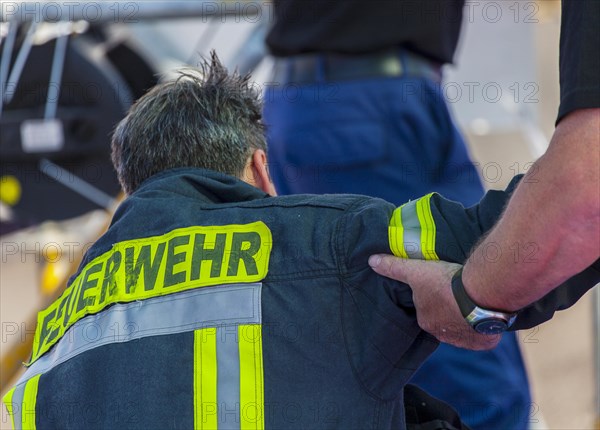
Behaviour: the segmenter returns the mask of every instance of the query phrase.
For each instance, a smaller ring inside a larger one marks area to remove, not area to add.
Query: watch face
[[[508,326],[506,322],[498,319],[492,318],[494,319],[485,319],[480,321],[476,323],[473,327],[478,333],[489,335],[500,334],[507,330]]]

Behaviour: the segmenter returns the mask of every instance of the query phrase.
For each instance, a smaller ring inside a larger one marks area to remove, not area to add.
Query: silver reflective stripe
[[[403,245],[407,255],[411,259],[424,259],[421,246],[421,226],[418,217],[416,208],[417,200],[414,200],[407,203],[401,207],[401,219],[403,230]]]
[[[23,404],[24,394],[26,383],[18,383],[18,384],[15,388],[12,399],[12,409],[14,416],[14,430],[22,430],[22,420]]]
[[[217,327],[217,341],[216,345],[217,359],[217,392],[218,414],[218,430],[240,430],[240,372],[238,340],[238,326],[236,325]]]
[[[203,328],[245,324],[261,324],[261,282],[250,284],[234,284],[211,287],[204,287],[154,298],[123,304],[116,304],[98,314],[85,317],[73,325],[53,348],[31,365],[18,382],[19,385],[38,374],[46,372],[58,365],[79,354],[101,346],[113,343],[119,343],[152,336],[185,332]]]

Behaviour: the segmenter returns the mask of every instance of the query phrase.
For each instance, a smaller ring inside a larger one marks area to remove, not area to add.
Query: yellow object
[[[235,337],[223,327],[202,329],[194,331],[194,429],[216,429],[226,416],[236,413],[239,418],[239,429],[244,430],[264,430],[264,394],[262,344],[262,328],[260,324],[237,325],[237,333]],[[239,382],[239,391],[230,389],[231,385]],[[232,375],[239,375],[239,381],[234,380]]]
[[[0,202],[4,203],[10,206],[14,206],[20,201],[22,189],[21,190],[21,185],[17,178],[11,175],[7,175],[0,177]]]
[[[207,328],[194,331],[194,428],[199,430],[206,429],[218,429],[218,424],[217,375],[218,375],[217,362],[217,328]]]
[[[431,209],[430,201],[433,193],[431,193],[419,199],[418,200],[416,206],[418,219],[421,225],[421,247],[423,255],[426,260],[440,260],[435,251],[436,237],[436,228]]]
[[[61,285],[61,284],[67,276],[71,268],[69,262],[61,259],[61,253],[59,247],[48,247],[43,254],[46,262],[42,272],[41,285],[42,293],[47,296],[52,295]]]
[[[393,254],[398,257],[408,259],[408,256],[405,250],[404,243],[404,228],[402,224],[402,219],[401,215],[402,211],[402,206],[394,210],[392,217],[389,224],[388,231],[388,237],[390,248]]]
[[[16,428],[14,418],[14,410],[12,400],[14,392],[16,387],[14,387],[6,393],[2,400],[6,407],[11,423],[11,429],[15,429]]]
[[[431,204],[430,202],[433,192],[419,199],[412,201],[401,206],[394,210],[390,222],[388,230],[388,237],[390,248],[393,254],[402,258],[407,258],[431,260],[440,260],[435,250],[436,240],[436,228],[431,209]]]
[[[55,261],[57,262],[47,262],[42,271],[41,290],[45,296],[49,296],[56,292],[67,275],[71,265],[67,262]]]
[[[6,407],[11,420],[12,429],[19,428],[25,430],[36,430],[36,408],[39,380],[42,374],[38,374],[25,382],[13,388],[6,394],[2,400]],[[16,391],[20,394],[15,395]]]
[[[35,422],[37,397],[39,380],[41,375],[38,374],[26,382],[23,399],[23,404],[21,405],[22,425],[22,430],[35,430],[36,426]]]
[[[240,377],[240,426],[241,430],[257,430],[264,429],[264,395],[262,351],[262,326],[257,324],[238,326]]]

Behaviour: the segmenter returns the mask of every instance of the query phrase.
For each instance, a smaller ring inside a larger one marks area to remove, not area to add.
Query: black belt
[[[307,54],[276,59],[273,81],[279,84],[293,83],[298,84],[306,84],[324,81],[337,81],[389,77],[420,77],[429,79],[439,83],[442,77],[440,65],[427,60],[420,56],[401,49],[395,49],[361,55],[351,55],[326,53],[320,54]]]

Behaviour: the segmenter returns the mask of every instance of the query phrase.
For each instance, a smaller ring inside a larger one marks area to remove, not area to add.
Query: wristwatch
[[[507,330],[514,322],[517,316],[518,312],[511,313],[503,311],[483,308],[479,306],[470,298],[465,289],[462,279],[462,268],[454,274],[452,281],[452,291],[455,299],[463,316],[467,322],[473,329],[479,333],[489,335],[500,334]]]

